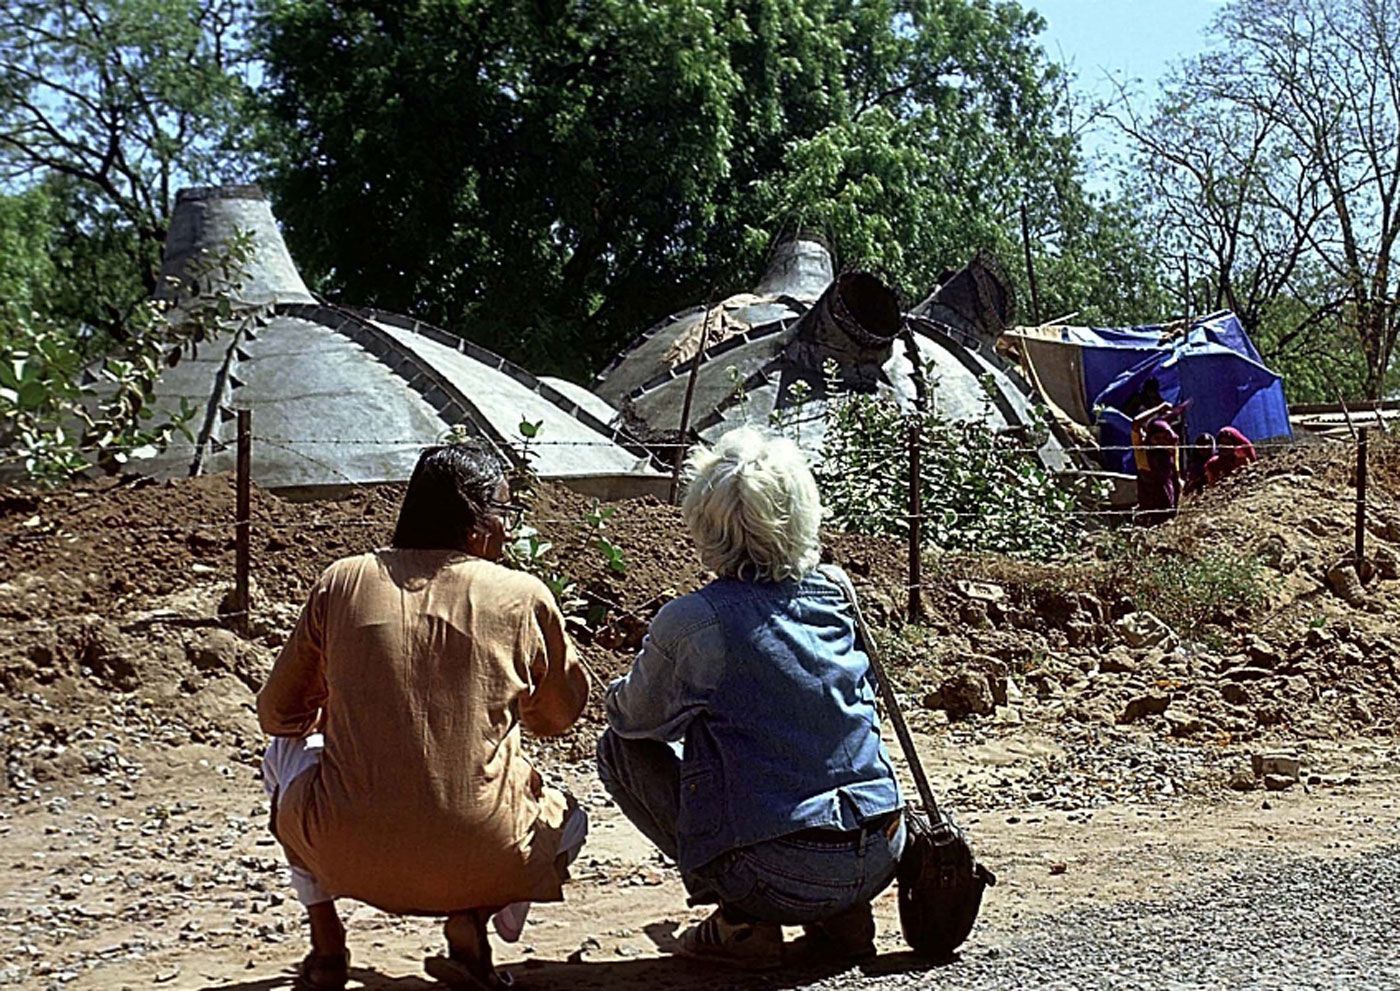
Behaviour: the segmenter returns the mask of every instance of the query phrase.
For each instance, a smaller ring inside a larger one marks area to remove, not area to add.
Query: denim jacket
[[[751,582],[724,578],[667,604],[657,614],[632,670],[609,687],[605,705],[612,730],[625,738],[683,741],[678,837],[680,869],[690,871],[731,850],[813,827],[851,830],[902,805],[894,772],[880,737],[868,656],[857,647],[853,619],[840,587],[816,571],[799,582]]]

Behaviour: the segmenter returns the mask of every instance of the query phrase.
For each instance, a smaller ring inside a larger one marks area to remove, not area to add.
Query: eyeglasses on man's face
[[[494,500],[488,501],[488,507],[501,519],[506,530],[511,531],[517,529],[523,521],[524,507],[518,504]]]

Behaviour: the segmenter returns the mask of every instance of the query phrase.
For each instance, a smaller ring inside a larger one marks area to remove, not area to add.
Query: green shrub
[[[1150,611],[1182,634],[1198,639],[1209,640],[1205,627],[1225,621],[1229,612],[1242,607],[1252,610],[1264,603],[1269,595],[1265,569],[1258,558],[1228,550],[1210,551],[1200,556],[1136,549],[1129,543],[1129,550],[1110,567],[1108,586],[1118,594],[1130,597],[1139,609]]]
[[[83,333],[40,317],[4,316],[6,352],[0,359],[0,458],[19,463],[31,480],[58,483],[95,467],[114,471],[132,459],[152,455],[165,447],[177,433],[193,439],[188,425],[197,411],[184,399],[178,411],[158,411],[150,404],[160,373],[202,343],[266,320],[266,308],[236,303],[231,295],[251,251],[250,236],[239,232],[222,251],[197,261],[186,283],[175,287],[175,300],[146,300],[126,323],[126,338],[97,362],[91,361]]]
[[[1049,558],[1077,546],[1089,520],[1080,510],[1080,500],[1088,491],[1049,472],[1030,449],[1044,441],[1044,425],[1038,425],[1039,436],[1028,438],[1003,436],[983,421],[953,422],[935,411],[921,415],[921,497],[926,545],[939,549],[964,552],[992,551],[1033,558]],[[908,431],[911,417],[892,400],[861,394],[847,394],[829,403],[823,455],[816,471],[830,525],[843,530],[886,536],[908,536],[909,462]]]

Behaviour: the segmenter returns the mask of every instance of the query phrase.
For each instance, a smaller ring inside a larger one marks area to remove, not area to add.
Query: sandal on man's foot
[[[876,956],[874,920],[870,902],[863,902],[820,922],[803,926],[804,936],[797,941],[796,948],[803,959],[815,961],[858,961],[867,960]]]
[[[774,923],[733,923],[724,918],[723,909],[716,909],[709,917],[680,934],[678,953],[696,959],[710,961],[751,970],[766,970],[778,968],[783,963],[783,943],[781,927]]]
[[[329,955],[318,955],[313,952],[308,954],[300,963],[294,985],[295,991],[343,991],[348,981],[349,953]]]
[[[482,974],[474,963],[457,956],[436,956],[425,957],[424,966],[426,973],[452,991],[502,991],[513,984],[509,976],[493,969]]]

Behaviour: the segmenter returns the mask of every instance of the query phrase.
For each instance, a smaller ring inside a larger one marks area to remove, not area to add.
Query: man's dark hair
[[[420,456],[408,484],[392,540],[394,547],[418,549],[465,549],[478,522],[492,512],[490,505],[505,474],[502,462],[491,450],[476,444],[450,444],[425,449]]]

